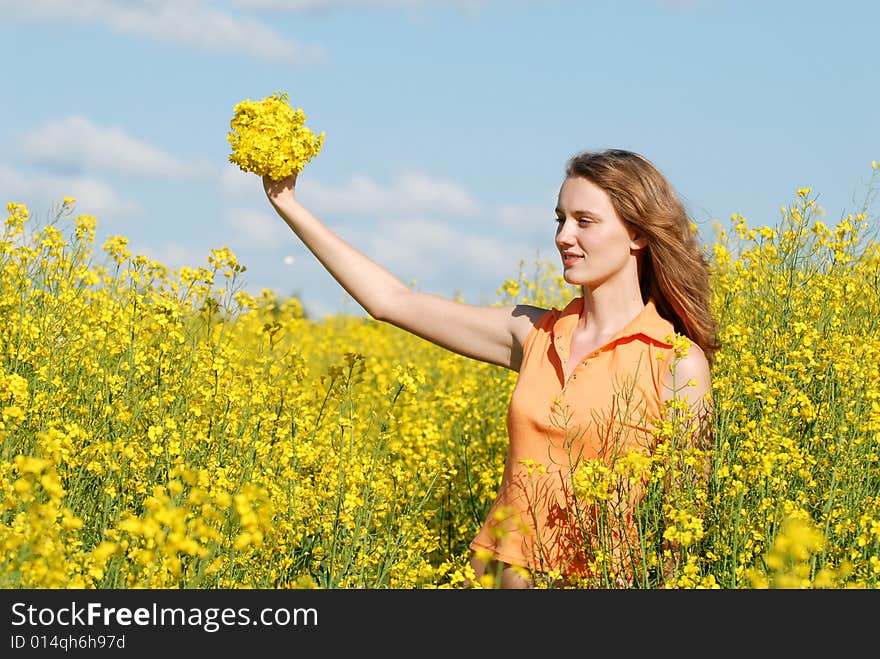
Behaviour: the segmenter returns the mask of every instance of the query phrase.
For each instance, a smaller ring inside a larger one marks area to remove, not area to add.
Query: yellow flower
[[[279,181],[294,173],[299,172],[323,148],[324,132],[317,135],[304,124],[306,117],[302,110],[292,108],[289,104],[289,95],[285,92],[276,92],[260,101],[243,100],[234,107],[234,116],[230,123],[231,129],[226,138],[233,150],[228,159],[243,171],[255,173]]]

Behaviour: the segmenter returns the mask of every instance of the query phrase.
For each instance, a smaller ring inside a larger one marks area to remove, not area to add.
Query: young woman
[[[457,353],[519,372],[508,413],[509,450],[499,491],[485,523],[473,539],[470,563],[478,579],[489,569],[506,589],[532,587],[535,574],[589,575],[589,511],[578,509],[572,478],[585,459],[609,462],[629,449],[652,449],[652,423],[672,396],[688,404],[691,419],[708,427],[711,399],[710,365],[716,346],[716,327],[709,308],[709,273],[686,212],[663,175],[644,157],[624,149],[580,153],[569,160],[557,202],[555,243],[561,257],[564,279],[582,290],[564,309],[546,309],[528,305],[476,306],[413,290],[325,226],[294,197],[296,175],[278,182],[263,178],[266,194],[276,211],[336,280],[375,319],[387,322]],[[692,345],[681,358],[673,360],[672,332],[688,337]],[[621,543],[628,529],[620,528],[613,534]]]

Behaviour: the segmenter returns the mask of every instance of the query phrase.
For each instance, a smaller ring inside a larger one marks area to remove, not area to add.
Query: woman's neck
[[[599,289],[591,290],[585,286],[581,288],[584,301],[579,320],[579,326],[584,329],[591,335],[609,335],[613,334],[625,326],[644,309],[645,305],[642,299],[641,291],[637,288],[623,291],[619,290],[605,290]]]

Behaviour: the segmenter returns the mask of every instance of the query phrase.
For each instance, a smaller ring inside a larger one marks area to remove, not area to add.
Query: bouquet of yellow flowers
[[[289,104],[289,95],[285,92],[277,92],[259,101],[244,100],[235,105],[233,118],[230,123],[231,129],[227,137],[232,149],[228,159],[243,171],[269,177],[274,181],[279,181],[300,170],[323,148],[324,132],[317,135],[304,124],[306,116],[300,108],[294,109]]]

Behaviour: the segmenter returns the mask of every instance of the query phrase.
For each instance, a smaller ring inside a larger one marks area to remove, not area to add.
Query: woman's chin
[[[582,286],[583,282],[578,278],[569,270],[565,270],[563,273],[563,280],[568,284],[574,286]]]

